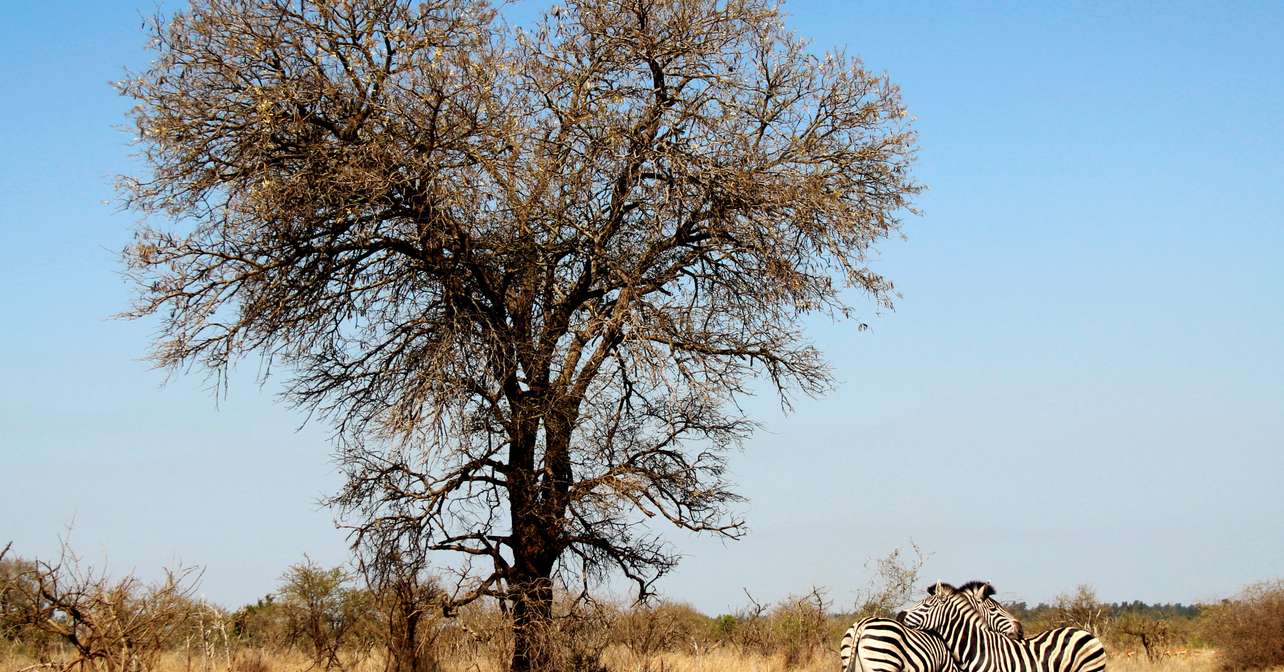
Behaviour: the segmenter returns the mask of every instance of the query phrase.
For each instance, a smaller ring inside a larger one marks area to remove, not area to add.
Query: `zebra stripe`
[[[1024,640],[1006,637],[987,629],[984,617],[970,598],[952,586],[941,583],[929,590],[929,597],[900,616],[899,620],[911,628],[920,628],[938,635],[948,646],[955,661],[969,672],[1102,672],[1105,668],[1105,651],[1100,641],[1089,632],[1076,628],[1058,628]]]
[[[923,637],[923,632],[907,628],[902,624],[889,619],[867,618],[855,623],[845,632],[840,644],[840,654],[843,672],[860,669],[870,672],[933,672],[956,669],[942,640],[934,636]],[[1020,638],[1023,631],[1021,623],[992,597],[996,592],[988,582],[973,581],[961,587],[960,591],[974,601],[978,610],[985,615],[989,628],[1010,637]],[[854,654],[857,665],[852,667]]]
[[[855,623],[845,634],[840,648],[843,672],[957,672],[945,643],[934,634],[907,627],[894,620],[882,618],[866,618]]]

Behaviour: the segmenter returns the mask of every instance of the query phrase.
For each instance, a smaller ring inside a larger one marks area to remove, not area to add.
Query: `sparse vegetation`
[[[370,580],[376,573],[321,566],[307,559],[287,569],[274,593],[232,611],[191,598],[198,575],[190,570],[170,573],[168,579],[150,587],[132,576],[116,579],[82,564],[67,547],[55,563],[0,554],[0,670],[87,672],[312,672],[326,669],[359,672],[498,672],[509,668],[513,645],[511,616],[499,601],[478,601],[449,614],[442,608],[440,580],[420,565],[412,578]],[[767,672],[833,670],[840,634],[859,616],[895,609],[917,583],[922,556],[916,548],[914,561],[897,551],[872,563],[876,577],[849,611],[837,613],[821,588],[769,604],[746,591],[745,606],[732,614],[709,616],[686,604],[661,601],[631,605],[603,603],[562,591],[557,597],[550,629],[539,636],[545,657],[566,672],[696,672],[731,669]],[[1089,586],[1032,609],[1021,603],[1010,605],[1033,633],[1062,623],[1091,624],[1107,644],[1112,672],[1203,672],[1269,669],[1284,664],[1284,582],[1253,585],[1237,597],[1214,605],[1101,603]]]

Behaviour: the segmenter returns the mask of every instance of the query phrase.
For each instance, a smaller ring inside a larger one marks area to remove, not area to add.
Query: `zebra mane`
[[[984,599],[992,596],[997,592],[988,581],[972,580],[960,586],[957,590],[960,592],[966,592],[970,590],[979,589],[979,593]]]
[[[943,594],[947,595],[952,594],[959,590],[950,584],[943,582],[938,582],[930,585],[927,591],[929,595],[935,595],[938,589],[939,588],[943,590]]]

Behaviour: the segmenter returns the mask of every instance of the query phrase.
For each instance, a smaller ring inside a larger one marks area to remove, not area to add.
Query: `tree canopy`
[[[131,98],[145,173],[121,179],[125,203],[148,217],[124,256],[138,299],[128,316],[160,318],[152,356],[164,368],[202,367],[222,382],[233,363],[257,355],[265,372],[280,371],[285,400],[331,423],[347,482],[333,500],[354,527],[354,543],[386,558],[443,550],[467,557],[454,602],[492,595],[510,607],[518,626],[517,669],[540,665],[524,652],[523,625],[547,618],[554,577],[588,583],[610,571],[623,571],[644,594],[678,558],[645,522],[656,517],[683,529],[738,536],[737,497],[724,478],[725,454],[754,428],[735,403],[757,376],[766,377],[788,405],[794,393],[819,394],[831,384],[825,361],[803,334],[801,322],[809,313],[851,318],[854,298],[891,306],[892,284],[865,264],[870,247],[895,231],[919,188],[910,174],[916,139],[894,84],[841,53],[816,55],[784,26],[777,6],[762,0],[573,0],[551,8],[534,27],[512,27],[489,4],[473,0],[193,0],[189,8],[151,25],[156,61],[119,84]]]

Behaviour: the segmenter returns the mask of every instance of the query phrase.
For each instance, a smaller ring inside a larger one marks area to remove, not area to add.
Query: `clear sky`
[[[1106,600],[1189,601],[1224,597],[1248,582],[1284,576],[1284,115],[1284,5],[1277,3],[940,3],[788,2],[791,25],[821,49],[842,46],[900,84],[921,135],[922,216],[906,221],[907,240],[888,241],[876,263],[904,294],[895,311],[872,318],[869,332],[819,321],[810,332],[830,356],[841,386],[784,417],[770,398],[750,402],[766,426],[732,461],[752,533],[736,544],[672,535],[688,559],[660,585],[664,593],[715,613],[744,603],[742,587],[767,600],[821,585],[843,605],[867,579],[866,561],[912,541],[930,553],[923,579],[990,579],[1007,599],[1043,600],[1087,582]],[[224,402],[216,403],[199,372],[166,380],[140,360],[156,324],[110,320],[129,300],[117,256],[136,219],[111,205],[113,175],[136,170],[122,125],[127,105],[108,85],[126,67],[146,64],[139,16],[153,5],[122,2],[7,3],[0,24],[0,538],[25,555],[51,553],[66,524],[85,559],[154,577],[162,564],[178,560],[205,566],[204,594],[231,606],[270,591],[284,568],[304,555],[335,564],[346,557],[344,539],[316,500],[337,485],[324,426],[307,425],[253,383],[254,362],[247,363]],[[519,2],[517,20],[533,11]]]

